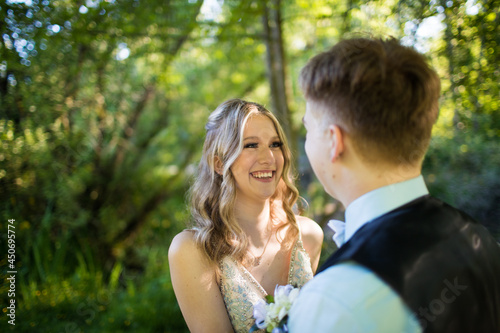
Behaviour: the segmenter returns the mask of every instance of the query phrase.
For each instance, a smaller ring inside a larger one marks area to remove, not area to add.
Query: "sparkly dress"
[[[255,322],[253,315],[253,306],[259,299],[265,299],[267,293],[246,268],[231,257],[228,256],[221,260],[220,266],[221,272],[220,289],[223,296],[228,314],[235,332],[243,332],[248,333]],[[309,256],[305,250],[299,235],[299,238],[292,248],[287,283],[296,286],[301,287],[313,277]]]

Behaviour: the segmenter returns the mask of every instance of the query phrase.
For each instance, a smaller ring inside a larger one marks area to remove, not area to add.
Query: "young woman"
[[[323,237],[322,229],[312,220],[294,214],[292,209],[299,195],[290,177],[291,155],[283,131],[275,117],[261,105],[236,99],[223,102],[210,116],[206,128],[206,137],[197,177],[191,189],[192,229],[184,230],[173,239],[169,251],[169,262],[172,282],[177,299],[187,325],[192,332],[248,332],[253,323],[253,305],[268,294],[273,294],[276,286],[290,284],[300,287],[311,279],[318,264]]]

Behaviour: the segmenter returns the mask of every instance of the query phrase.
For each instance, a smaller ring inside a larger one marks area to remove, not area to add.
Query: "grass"
[[[142,275],[124,274],[120,263],[116,264],[111,273],[108,282],[104,280],[102,272],[96,271],[90,272],[83,261],[76,271],[71,276],[63,278],[54,274],[47,274],[43,283],[29,278],[17,281],[18,291],[16,297],[17,302],[15,327],[7,323],[8,317],[2,316],[0,320],[0,332],[52,332],[56,333],[113,332],[188,332],[175,298],[171,283],[166,260],[159,260],[159,254],[167,251],[151,250],[146,270]],[[8,299],[3,299],[2,304],[7,304]],[[3,307],[4,314],[7,309]],[[8,293],[2,293],[3,297]]]

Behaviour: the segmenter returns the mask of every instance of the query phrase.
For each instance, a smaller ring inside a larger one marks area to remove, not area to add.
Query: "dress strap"
[[[298,240],[301,241],[302,241],[301,232],[300,224],[297,220],[296,218],[296,222],[298,230]]]

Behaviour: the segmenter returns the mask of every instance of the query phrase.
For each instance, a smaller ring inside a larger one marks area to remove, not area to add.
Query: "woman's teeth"
[[[256,173],[252,173],[252,176],[256,178],[271,178],[273,173],[274,172],[254,172]]]

